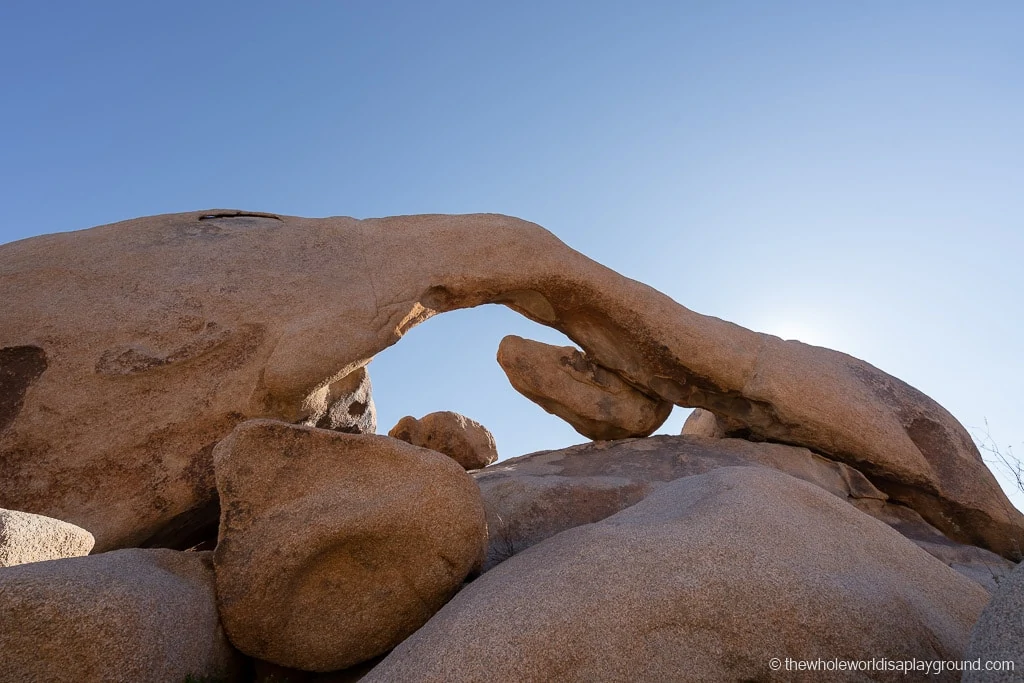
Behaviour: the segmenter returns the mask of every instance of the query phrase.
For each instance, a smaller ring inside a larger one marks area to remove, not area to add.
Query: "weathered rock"
[[[87,555],[95,543],[93,536],[87,531],[76,526],[62,521],[34,514],[0,509],[0,567],[7,567],[28,563]]]
[[[309,219],[218,210],[158,216],[0,245],[0,506],[60,518],[92,531],[99,550],[140,543],[186,544],[179,535],[209,513],[215,500],[210,451],[240,421],[256,416],[319,423],[332,384],[362,366],[416,324],[439,312],[498,302],[565,333],[598,365],[608,369],[645,394],[685,406],[705,408],[745,425],[752,438],[802,445],[860,468],[879,487],[951,536],[1015,558],[1024,543],[1024,517],[1010,506],[962,425],[932,400],[874,367],[844,354],[766,335],[687,310],[663,294],[590,261],[535,224],[497,215]]]
[[[965,683],[1019,682],[1024,674],[1024,564],[1020,564],[1009,576],[1001,580],[989,603],[974,626],[965,658],[971,662],[981,661],[980,670],[972,669],[964,672],[962,679]],[[1013,662],[1012,667],[1000,666],[1000,670],[984,670],[987,662]]]
[[[752,438],[757,441],[762,441],[741,421],[727,416],[717,415],[707,409],[695,408],[685,421],[680,435],[701,436],[707,438],[740,438],[747,439]]]
[[[327,394],[322,397],[326,406],[315,410],[315,414],[320,416],[315,423],[308,421],[309,426],[355,434],[375,434],[377,427],[375,406],[372,396],[372,387],[367,369],[363,367],[356,370],[340,380],[330,385]]]
[[[766,468],[733,467],[675,481],[636,505],[601,522],[566,531],[514,557],[471,583],[419,631],[395,649],[364,681],[558,680],[563,681],[707,680],[795,680],[794,672],[770,670],[771,658],[866,660],[953,660],[962,658],[972,625],[989,598],[986,591],[928,555],[899,534],[818,487]]]
[[[892,503],[856,469],[821,457],[804,448],[727,438],[715,439],[686,435],[591,443],[554,451],[541,452],[506,460],[474,475],[481,491],[488,517],[489,542],[487,568],[539,542],[569,528],[600,521],[636,503],[670,481],[730,466],[757,465],[772,468],[816,485],[886,523],[941,561],[991,590],[999,578],[1013,569],[1014,564],[984,549],[951,541],[911,509]]]
[[[468,574],[481,566],[486,539],[484,513],[477,486],[459,465],[442,454],[383,436],[346,434],[264,420],[245,422],[215,448],[214,458],[222,511],[219,542],[214,556],[220,614],[231,641],[242,651],[261,660],[310,671],[336,671],[384,653],[418,628],[454,594]]]
[[[680,435],[688,435],[699,436],[707,438],[723,438],[725,435],[725,430],[713,412],[698,408],[692,411],[685,421]]]
[[[644,394],[628,384],[613,372],[597,364],[573,347],[556,347],[510,334],[501,340],[496,358],[513,387],[520,393],[549,412],[565,420],[580,434],[594,440],[608,440],[647,436],[663,424],[671,412],[673,404]]]
[[[27,564],[0,570],[0,681],[7,683],[45,683],[95,681],[134,683],[141,681],[183,681],[189,675],[206,680],[235,681],[242,665],[238,654],[229,644],[217,619],[211,553],[188,553],[161,549],[145,550],[133,549],[82,557]]]
[[[411,416],[404,416],[389,432],[389,436],[422,447],[440,452],[452,458],[467,470],[478,470],[498,460],[498,455],[493,435],[481,424],[458,413],[447,411],[441,411],[428,414],[418,420]]]

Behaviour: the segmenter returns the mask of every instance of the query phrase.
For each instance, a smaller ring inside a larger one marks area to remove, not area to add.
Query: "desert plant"
[[[1001,472],[1007,475],[1013,480],[1020,491],[1024,493],[1024,463],[1015,455],[1011,445],[1003,449],[992,436],[987,418],[984,420],[984,428],[980,429],[974,428],[970,430],[985,462],[993,472]],[[1017,539],[1017,561],[1024,561],[1024,536]]]
[[[1008,446],[1004,449],[1000,447],[991,434],[987,418],[984,424],[984,428],[972,430],[974,438],[980,450],[986,453],[989,457],[982,456],[986,463],[994,470],[999,470],[1008,475],[1013,479],[1020,490],[1024,493],[1024,463],[1013,453],[1012,446]]]
[[[488,567],[492,567],[502,562],[516,554],[521,550],[513,532],[503,518],[495,512],[494,516],[497,520],[490,545],[487,561]]]

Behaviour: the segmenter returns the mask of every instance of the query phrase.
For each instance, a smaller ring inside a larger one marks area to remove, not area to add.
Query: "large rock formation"
[[[816,486],[766,468],[730,467],[672,482],[642,502],[603,521],[564,532],[506,561],[468,586],[419,631],[393,651],[363,681],[472,681],[799,680],[784,660],[953,660],[962,658],[972,626],[988,599],[987,592],[925,553],[895,531]],[[867,671],[850,680],[876,680],[891,674]]]
[[[486,541],[485,515],[477,486],[458,464],[442,454],[382,436],[344,434],[264,420],[242,423],[213,452],[222,507],[219,541],[215,554],[217,593],[222,620],[232,642],[246,654],[281,665],[312,671],[337,671],[388,651],[428,620],[454,594],[468,574],[481,565]]]
[[[217,616],[211,553],[189,553],[159,549],[131,549],[90,556],[28,564],[0,570],[0,683],[48,683],[92,681],[135,683],[142,681],[184,681],[188,675],[195,680],[235,681],[241,666],[240,659],[225,637]]]
[[[1020,564],[1013,573],[1003,579],[979,618],[973,629],[965,658],[972,663],[972,668],[964,672],[962,680],[966,683],[1008,683],[1021,681],[1024,676],[1024,564]],[[1005,661],[1013,663],[1008,666],[1004,665]],[[973,662],[978,662],[981,666],[974,666]]]
[[[0,506],[65,519],[94,533],[98,550],[141,543],[183,545],[190,530],[216,514],[210,449],[238,423],[254,416],[317,424],[336,400],[330,388],[402,336],[410,327],[439,312],[497,302],[569,335],[594,363],[613,372],[644,394],[679,405],[705,408],[745,426],[752,438],[801,445],[857,467],[893,499],[914,509],[950,536],[1016,558],[1024,544],[1024,517],[1010,506],[967,433],[946,410],[913,388],[862,361],[838,352],[757,333],[689,310],[651,288],[622,276],[579,254],[533,223],[496,215],[310,219],[229,211],[205,211],[143,218],[84,231],[38,237],[0,246]]]
[[[0,568],[35,562],[88,555],[95,542],[93,536],[83,529],[63,521],[23,512],[0,509]]]
[[[600,366],[572,347],[557,347],[509,334],[499,345],[497,360],[514,388],[549,412],[564,419],[579,433],[591,439],[606,440],[648,436],[664,423],[673,408],[672,403],[645,395],[625,382],[615,373]]]
[[[727,438],[711,439],[687,435],[592,443],[508,459],[474,475],[484,500],[488,521],[489,543],[487,563],[488,568],[525,549],[570,528],[600,521],[638,502],[671,481],[730,466],[755,465],[775,469],[821,487],[865,513],[888,524],[933,556],[992,591],[998,580],[1013,570],[1014,564],[989,551],[950,540],[911,509],[893,503],[855,468],[823,458],[804,448]]]
[[[452,458],[467,470],[481,469],[496,461],[498,457],[494,436],[483,425],[460,414],[449,411],[441,411],[428,414],[418,420],[411,416],[404,416],[389,432],[389,436],[402,440],[411,444],[440,452]]]

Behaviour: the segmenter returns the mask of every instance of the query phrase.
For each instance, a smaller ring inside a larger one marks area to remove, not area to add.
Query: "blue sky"
[[[915,385],[945,405],[969,428],[988,420],[995,441],[1024,455],[1021,343],[1024,235],[1024,3],[872,2],[532,2],[439,2],[258,3],[6,2],[0,5],[0,194],[4,206],[0,242],[166,212],[225,207],[312,216],[374,216],[426,212],[503,212],[539,222],[586,255],[667,293],[687,307],[754,328],[850,352]],[[406,414],[455,409],[491,427],[503,457],[582,441],[571,429],[514,393],[493,359],[499,339],[509,332],[555,342],[561,337],[498,307],[485,307],[428,320],[371,365],[382,432]],[[676,410],[663,431],[678,433],[685,411]]]

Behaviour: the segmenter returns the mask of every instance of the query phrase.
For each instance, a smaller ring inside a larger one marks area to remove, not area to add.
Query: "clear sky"
[[[0,3],[0,242],[158,213],[225,207],[310,216],[373,216],[428,212],[502,212],[538,222],[590,257],[663,291],[687,307],[756,329],[848,351],[934,396],[971,429],[988,420],[994,440],[1024,456],[1021,294],[1024,290],[1024,3],[1018,2],[323,2],[10,2]],[[498,342],[508,332],[556,342],[560,336],[494,306],[435,317],[379,356],[371,366],[382,433],[403,415],[455,409],[491,427],[503,457],[580,442],[582,437],[514,392],[493,359]],[[678,433],[686,411],[677,409],[662,431]]]

